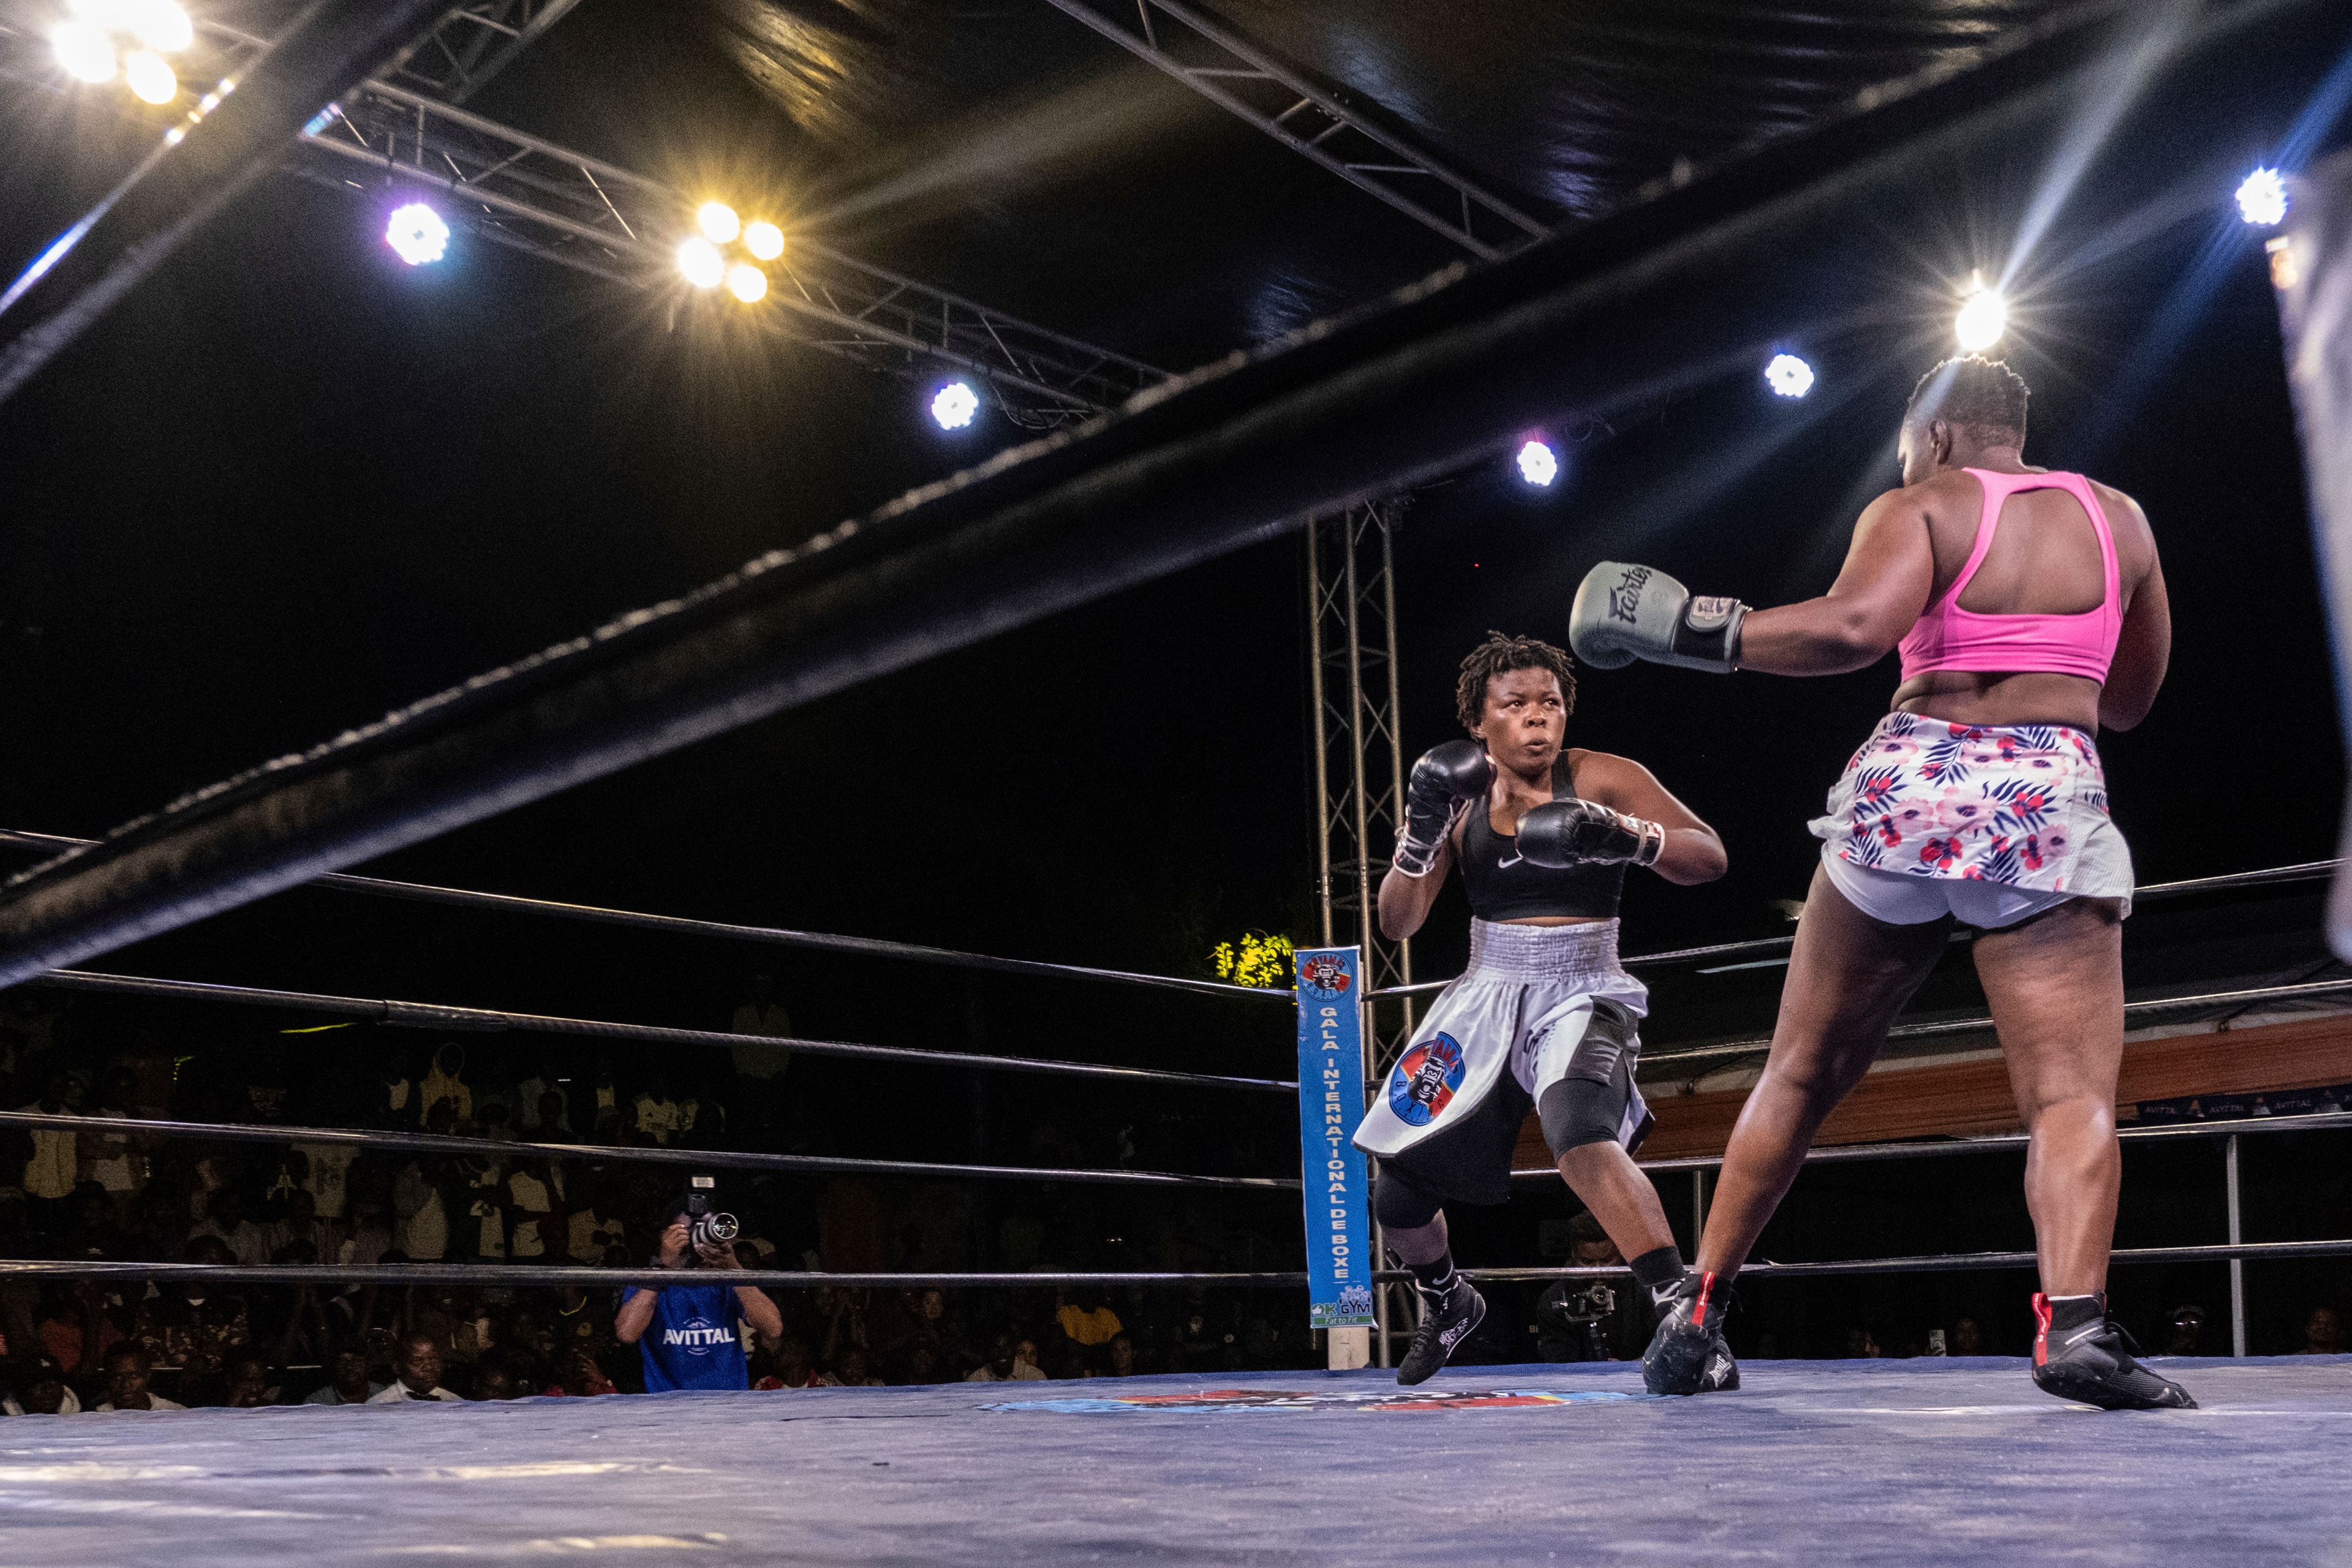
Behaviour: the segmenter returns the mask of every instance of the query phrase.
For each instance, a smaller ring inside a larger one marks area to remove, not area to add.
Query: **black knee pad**
[[[1545,1142],[1556,1159],[1575,1148],[1619,1139],[1629,1101],[1626,1087],[1580,1079],[1564,1079],[1548,1086],[1538,1100],[1538,1111]]]
[[[1381,1226],[1390,1230],[1419,1229],[1433,1223],[1443,1207],[1439,1197],[1421,1187],[1394,1166],[1383,1166],[1372,1184],[1372,1211]]]

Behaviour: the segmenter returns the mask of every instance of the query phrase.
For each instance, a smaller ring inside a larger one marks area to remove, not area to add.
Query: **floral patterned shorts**
[[[1826,814],[1808,825],[1829,856],[1864,868],[1917,877],[1988,881],[2028,890],[2128,900],[2135,887],[2129,849],[2109,816],[2103,766],[2094,739],[2081,731],[2062,725],[1969,726],[1898,711],[1884,717],[1829,794]]]

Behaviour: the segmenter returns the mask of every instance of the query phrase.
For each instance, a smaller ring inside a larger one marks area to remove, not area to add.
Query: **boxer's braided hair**
[[[1457,716],[1466,730],[1475,731],[1483,719],[1487,683],[1493,677],[1515,670],[1540,668],[1551,672],[1559,682],[1565,711],[1573,714],[1577,693],[1573,659],[1565,650],[1537,638],[1508,636],[1499,631],[1490,631],[1486,639],[1463,660],[1457,688]]]

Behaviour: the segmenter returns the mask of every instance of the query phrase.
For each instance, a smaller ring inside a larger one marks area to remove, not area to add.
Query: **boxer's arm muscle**
[[[2126,731],[2136,727],[2148,714],[2168,671],[2171,636],[2168,594],[2159,560],[2154,558],[2152,539],[2149,571],[2132,595],[2125,615],[2116,650],[2098,701],[2098,721],[2103,729]]]
[[[1719,836],[1660,784],[1646,767],[1628,758],[1605,752],[1587,752],[1579,753],[1574,777],[1578,793],[1612,809],[1660,824],[1665,830],[1664,846],[1652,868],[1671,882],[1695,886],[1719,879],[1727,871],[1727,856]]]
[[[1788,605],[1748,612],[1740,630],[1739,668],[1793,676],[1835,675],[1868,668],[1895,647],[1925,611],[1934,583],[1935,563],[1925,510],[1906,490],[1885,493],[1862,513],[1842,571],[1826,595]]]
[[[1416,932],[1426,919],[1444,884],[1454,858],[1454,834],[1447,834],[1427,876],[1414,877],[1391,866],[1379,887],[1376,913],[1382,934],[1391,941],[1402,941]]]

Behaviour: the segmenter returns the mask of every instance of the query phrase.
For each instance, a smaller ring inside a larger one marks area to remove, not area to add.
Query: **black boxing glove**
[[[1565,868],[1585,863],[1629,863],[1643,867],[1654,866],[1664,849],[1665,830],[1659,823],[1622,813],[1588,799],[1577,798],[1539,805],[1524,814],[1517,826],[1517,850],[1524,861],[1548,868]]]
[[[1467,740],[1444,742],[1423,754],[1413,765],[1407,783],[1404,818],[1392,856],[1395,868],[1414,878],[1429,875],[1450,830],[1465,802],[1486,796],[1494,777],[1493,764],[1481,746]]]

